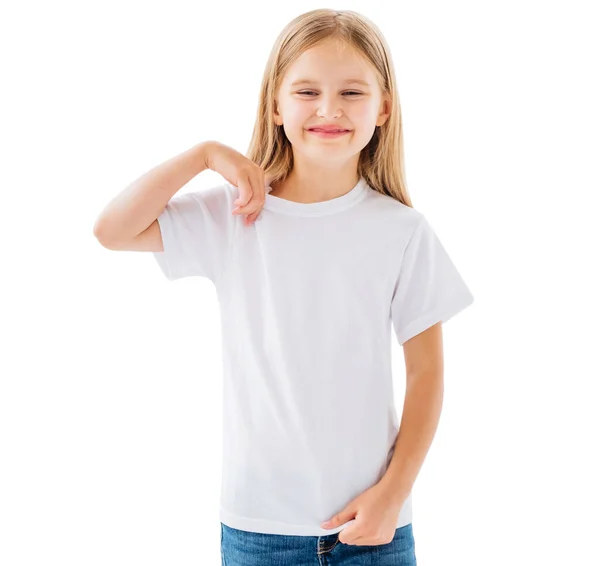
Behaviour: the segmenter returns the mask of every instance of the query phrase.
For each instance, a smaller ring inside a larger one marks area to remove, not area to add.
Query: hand
[[[355,518],[355,522],[341,530],[338,537],[340,542],[359,546],[389,544],[395,536],[396,526],[401,508],[396,499],[392,498],[385,485],[379,482],[361,494],[353,500],[340,512],[331,519],[321,524],[322,528],[333,529]]]
[[[266,189],[269,183],[265,183],[265,175],[263,170],[255,163],[234,149],[224,144],[215,141],[207,144],[206,159],[206,167],[217,172],[229,182],[238,188],[239,196],[234,202],[237,206],[231,213],[247,215],[245,221],[246,225],[250,225],[260,213],[264,205]]]

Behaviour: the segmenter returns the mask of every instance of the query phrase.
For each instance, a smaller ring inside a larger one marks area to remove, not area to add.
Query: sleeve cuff
[[[448,305],[440,307],[423,314],[418,318],[407,325],[396,336],[400,346],[413,337],[439,322],[445,323],[457,314],[472,304],[474,300],[473,296],[469,291],[456,296]]]

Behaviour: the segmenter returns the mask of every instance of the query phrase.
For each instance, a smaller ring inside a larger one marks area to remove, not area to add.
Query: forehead
[[[336,41],[327,41],[316,45],[302,53],[288,68],[283,78],[283,83],[290,85],[328,83],[350,84],[354,83],[375,86],[377,82],[377,75],[371,63],[353,47]]]

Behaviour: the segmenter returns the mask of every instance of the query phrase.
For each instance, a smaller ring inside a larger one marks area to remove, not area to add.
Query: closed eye
[[[353,96],[362,94],[361,92],[353,91],[346,91],[346,92],[342,94],[347,94]],[[315,91],[300,91],[302,92],[298,92],[298,94],[306,94],[315,93]]]

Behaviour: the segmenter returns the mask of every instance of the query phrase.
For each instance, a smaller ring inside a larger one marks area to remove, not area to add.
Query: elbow
[[[97,220],[93,227],[93,234],[97,241],[104,247],[108,249],[111,249],[110,245],[106,236],[106,234],[102,227],[100,220]]]

